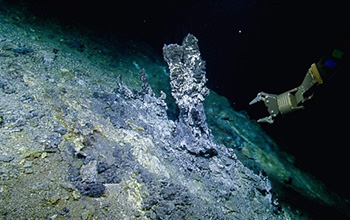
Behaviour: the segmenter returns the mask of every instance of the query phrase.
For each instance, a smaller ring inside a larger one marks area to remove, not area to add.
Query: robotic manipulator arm
[[[256,97],[250,102],[250,106],[251,105],[260,101],[263,101],[268,110],[269,116],[259,119],[258,122],[267,122],[272,124],[274,120],[279,114],[284,115],[304,108],[303,103],[309,100],[313,97],[315,87],[321,85],[326,81],[331,78],[334,74],[339,68],[341,59],[342,61],[343,52],[335,48],[332,53],[327,56],[321,58],[317,63],[313,63],[307,72],[300,86],[290,90],[278,95],[270,94],[263,92],[258,93]]]

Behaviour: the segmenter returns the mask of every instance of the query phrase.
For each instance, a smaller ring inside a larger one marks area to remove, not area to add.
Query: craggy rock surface
[[[307,214],[279,201],[279,197],[274,195],[269,176],[278,185],[290,180],[285,186],[309,197],[344,205],[325,190],[322,184],[302,173],[287,162],[281,162],[278,153],[271,153],[271,148],[277,151],[273,142],[246,116],[231,109],[226,99],[217,95],[206,88],[204,61],[201,60],[197,39],[189,34],[181,45],[173,44],[164,47],[164,57],[170,68],[170,82],[167,69],[159,57],[142,43],[98,36],[86,30],[76,30],[53,21],[42,21],[19,8],[14,9],[3,4],[0,9],[0,198],[0,219],[308,219]],[[308,184],[307,190],[301,183]]]

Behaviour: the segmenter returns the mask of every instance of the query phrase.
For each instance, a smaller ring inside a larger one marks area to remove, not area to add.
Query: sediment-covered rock
[[[115,43],[101,44],[69,27],[64,27],[54,22],[42,21],[20,8],[13,9],[5,5],[1,7],[0,22],[0,192],[0,219],[305,219],[305,214],[292,211],[289,207],[279,203],[278,196],[274,196],[269,177],[280,182],[288,181],[287,185],[304,192],[312,192],[313,197],[331,201],[318,182],[312,182],[290,165],[283,164],[278,155],[270,151],[276,145],[243,114],[235,111],[227,104],[227,100],[213,92],[208,96],[209,91],[206,87],[205,64],[200,55],[197,40],[193,35],[188,35],[180,45],[172,44],[164,47],[164,56],[170,70],[170,79],[166,66],[160,61],[151,59],[152,50],[148,49],[144,52],[145,45],[135,41],[123,41],[114,37],[105,41]],[[303,182],[313,187],[302,188]],[[294,173],[299,175],[300,179],[293,177]]]

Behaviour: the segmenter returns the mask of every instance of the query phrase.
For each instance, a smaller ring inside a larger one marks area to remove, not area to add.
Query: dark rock
[[[111,166],[110,166],[105,162],[99,162],[97,165],[97,170],[98,174],[102,173],[111,168]]]
[[[142,209],[147,211],[149,210],[158,203],[158,199],[152,196],[151,196],[145,201],[143,201],[142,205]]]
[[[65,216],[66,218],[70,218],[70,216],[69,212],[70,212],[69,208],[65,207],[61,210],[57,210],[57,213],[62,216]]]
[[[101,197],[105,192],[105,186],[103,184],[97,183],[87,183],[89,184],[84,184],[80,187],[78,188],[82,194],[87,196],[94,197]]]
[[[7,83],[0,83],[0,89],[6,94],[12,94],[16,92],[15,88],[13,88],[13,86],[11,84]]]
[[[198,155],[202,157],[209,158],[215,156],[219,155],[218,154],[218,153],[215,149],[211,148],[203,152],[198,153],[200,154]]]
[[[13,48],[12,51],[13,53],[14,51],[15,55],[24,55],[30,53],[34,52],[32,51],[34,50],[30,48],[25,46],[22,46],[18,48]]]
[[[121,169],[117,169],[116,165],[108,166],[108,164],[101,162],[100,162],[97,167],[98,177],[98,181],[101,183],[120,183],[122,179],[121,178],[124,172],[125,171]]]
[[[0,89],[3,90],[6,84],[4,81],[0,80]]]

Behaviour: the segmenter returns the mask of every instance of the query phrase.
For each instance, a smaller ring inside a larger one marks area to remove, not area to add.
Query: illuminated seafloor
[[[276,143],[263,132],[258,124],[250,119],[244,112],[236,112],[230,105],[227,99],[211,91],[204,101],[204,112],[198,111],[201,126],[188,124],[171,93],[169,69],[163,58],[144,43],[111,35],[100,36],[86,29],[77,29],[49,21],[42,21],[24,10],[2,6],[0,16],[0,201],[0,219],[322,219],[331,216],[339,219],[349,217],[349,207],[346,201],[326,188],[321,182],[294,166],[292,157],[278,149]],[[190,133],[195,129],[197,136]],[[181,46],[182,42],[172,42]]]

